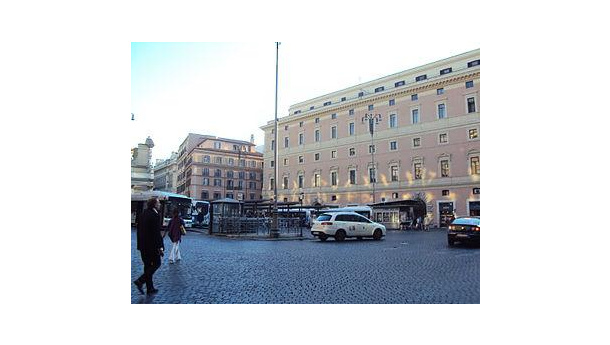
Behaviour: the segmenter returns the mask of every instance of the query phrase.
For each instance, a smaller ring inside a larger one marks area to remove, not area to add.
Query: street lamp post
[[[270,230],[270,237],[275,238],[279,237],[278,222],[278,209],[277,202],[278,196],[277,192],[278,176],[278,168],[277,170],[278,162],[278,128],[277,106],[278,100],[278,70],[279,48],[280,42],[276,42],[276,70],[275,105],[274,137],[275,146],[274,149],[274,211],[273,215],[272,226]]]
[[[369,127],[369,131],[371,135],[371,149],[370,147],[371,154],[371,165],[372,173],[369,174],[372,184],[373,203],[376,203],[375,191],[376,179],[376,169],[374,161],[374,153],[375,149],[374,142],[374,130],[375,124],[381,122],[382,118],[381,114],[366,113],[362,118],[362,123],[365,123],[365,119],[368,123]]]

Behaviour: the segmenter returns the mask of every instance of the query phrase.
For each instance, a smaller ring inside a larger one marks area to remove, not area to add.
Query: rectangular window
[[[303,122],[301,122],[303,121],[299,122],[299,127],[301,127],[302,129],[303,125]]]
[[[287,148],[289,147],[289,137],[285,137],[284,140],[284,147]]]
[[[349,154],[350,158],[351,156],[355,156],[356,153],[355,148],[349,148]]]
[[[222,180],[220,179],[214,179],[214,186],[222,186]]]
[[[447,68],[445,69],[444,69],[440,71],[440,75],[442,75],[452,72],[452,68]]]
[[[298,159],[299,164],[303,164],[304,162],[304,156],[299,156]]]
[[[376,172],[374,168],[369,168],[369,183],[376,183]]]
[[[320,119],[319,118],[315,118],[314,122],[317,124],[317,122],[318,124]]]
[[[444,88],[441,88],[437,89],[437,95],[441,95],[444,94]]]
[[[354,115],[354,109],[350,109],[348,113],[350,114],[348,115]]]
[[[474,139],[478,138],[478,129],[474,128],[476,129],[470,129],[469,132],[469,139]]]
[[[439,136],[439,142],[440,144],[444,144],[448,142],[448,137],[447,133],[441,133]]]
[[[331,119],[336,119],[337,118],[337,114],[336,113],[332,113],[334,114],[331,114]]]
[[[283,189],[288,189],[288,177],[284,176],[283,179]]]
[[[475,102],[475,98],[473,97],[471,97],[467,99],[468,109],[468,113],[471,113],[476,112]]]
[[[480,174],[479,157],[471,157],[470,161],[471,165],[471,174],[474,175],[478,175]]]
[[[421,145],[421,138],[413,138],[413,147],[420,147]]]
[[[414,163],[414,179],[422,179],[422,164],[418,162],[416,163]]]
[[[289,127],[288,125],[285,125],[285,131],[287,131]],[[237,145],[234,145],[234,150],[238,150],[235,148]]]
[[[442,190],[442,196],[449,196],[450,194],[450,190]]]
[[[405,81],[403,80],[404,81],[400,81],[395,83],[395,87],[399,87],[405,85]]]
[[[304,145],[304,133],[299,133],[299,145]]]
[[[375,145],[369,145],[369,153],[376,153]]]
[[[275,151],[275,140],[271,140],[271,146],[270,150],[273,151]]]
[[[411,100],[413,101],[417,101],[418,99],[418,94],[414,94],[412,95],[411,96]]]
[[[314,156],[314,160],[317,161],[320,159],[320,153],[315,153]]]
[[[441,166],[441,177],[449,177],[449,161],[447,160],[443,160],[440,162]]]
[[[331,174],[331,185],[333,186],[337,186],[337,173],[336,171],[332,171]]]
[[[337,139],[337,126],[332,126],[331,129],[331,138],[333,139]]]
[[[374,109],[374,105],[368,105],[368,110],[371,111]]]
[[[413,109],[412,112],[412,123],[415,124],[419,123],[419,109]]]
[[[395,99],[390,99],[389,102],[389,106],[394,106],[395,104]]]
[[[205,186],[209,186],[209,178],[203,178],[203,183],[201,183]]]
[[[397,115],[395,114],[391,114],[389,120],[389,126],[390,128],[394,128],[397,127]]]
[[[288,166],[289,164],[289,160],[288,158],[284,158],[283,163],[284,166]]]
[[[415,78],[416,82],[420,81],[425,80],[427,79],[427,75],[423,74],[425,75],[421,75]]]
[[[336,150],[332,150],[331,153],[331,159],[333,159],[337,158],[337,152]]]
[[[468,63],[468,68],[480,65],[480,58],[479,60],[475,60]]]
[[[316,173],[315,175],[314,173],[314,187],[319,187],[321,186],[320,181],[320,174]]]
[[[202,191],[201,196],[202,200],[208,200],[209,198],[209,193],[206,191]]]
[[[314,133],[315,142],[319,142],[320,140],[320,131],[316,129]]]
[[[446,118],[445,104],[438,104],[438,117],[439,119],[443,119]]]
[[[355,124],[352,122],[350,122],[349,125],[349,130],[348,128],[349,136],[353,136],[355,133]]]
[[[304,176],[302,175],[298,175],[298,188],[303,188],[303,186]]]
[[[203,170],[202,175],[205,176],[209,176],[209,168],[203,168]]]
[[[332,102],[328,101],[324,103],[323,106],[327,106],[332,104],[330,103]]]
[[[314,106],[310,106],[309,110],[313,110],[314,108]]]
[[[473,81],[468,81],[465,83],[465,87],[468,88],[472,88],[474,85]]]
[[[355,185],[356,183],[356,170],[349,170],[349,178],[350,184]]]
[[[342,101],[346,101],[346,97],[342,97],[341,100]]]
[[[364,94],[364,92],[359,92],[358,95],[358,97],[362,97]]]
[[[376,92],[374,93],[380,92],[384,90],[384,89],[383,85],[382,87],[379,87],[375,88],[374,92]]]
[[[397,150],[397,142],[395,141],[391,141],[390,144],[390,150],[392,151]]]
[[[275,188],[275,183],[274,178],[270,178],[270,190],[274,190]]]
[[[214,148],[216,149],[220,149],[221,147],[221,142],[214,142]]]
[[[217,192],[214,192],[214,199],[216,200],[221,198],[221,193]]]
[[[393,182],[397,182],[398,180],[398,166],[391,166],[391,181]]]

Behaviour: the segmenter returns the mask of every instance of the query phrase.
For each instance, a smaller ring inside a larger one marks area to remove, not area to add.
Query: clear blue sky
[[[167,158],[181,143],[189,132],[245,140],[249,140],[251,134],[255,134],[255,144],[263,145],[263,132],[258,128],[274,118],[275,86],[275,67],[276,51],[274,42],[261,43],[131,43],[131,110],[135,115],[136,120],[132,121],[131,142],[134,147],[149,136],[154,140],[153,160]],[[451,44],[408,45],[393,41],[368,44],[348,42],[282,42],[279,49],[278,117],[286,116],[291,105],[335,91],[471,50],[479,48],[478,42],[458,42]]]

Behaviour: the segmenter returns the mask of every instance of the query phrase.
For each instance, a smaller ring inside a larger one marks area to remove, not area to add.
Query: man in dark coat
[[[154,288],[153,279],[153,275],[161,264],[161,256],[163,256],[163,240],[161,234],[161,217],[159,213],[160,207],[160,203],[158,199],[153,197],[147,201],[147,209],[143,211],[139,219],[137,234],[137,248],[140,252],[144,267],[144,273],[137,279],[134,282],[141,294],[145,293],[141,287],[146,283],[147,290],[147,294],[152,294],[159,291]]]

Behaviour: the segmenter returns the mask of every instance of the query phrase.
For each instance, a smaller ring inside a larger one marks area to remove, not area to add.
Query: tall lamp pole
[[[376,179],[376,169],[374,161],[374,153],[375,149],[374,142],[374,130],[375,124],[381,122],[382,116],[379,114],[366,113],[362,118],[362,124],[367,120],[369,127],[369,131],[371,135],[371,146],[370,150],[371,152],[371,163],[372,173],[369,174],[372,184],[373,203],[376,203],[375,191]]]
[[[277,113],[278,91],[278,68],[279,48],[280,42],[276,42],[276,74],[275,97],[275,111],[274,134],[274,140],[275,144],[274,151],[274,210],[271,230],[270,231],[270,237],[276,238],[279,237],[278,222],[278,210],[277,201],[278,195],[277,191],[278,177],[278,168],[277,170],[278,162],[278,120]]]

